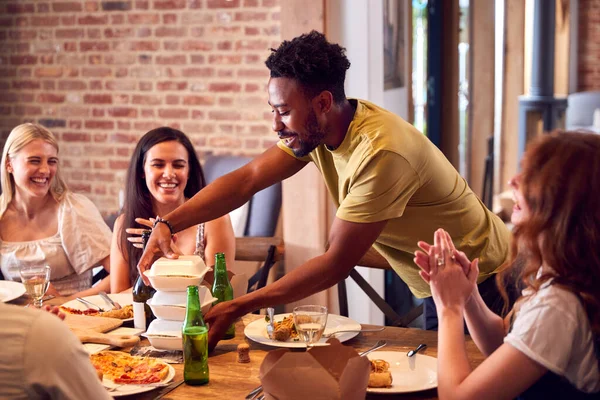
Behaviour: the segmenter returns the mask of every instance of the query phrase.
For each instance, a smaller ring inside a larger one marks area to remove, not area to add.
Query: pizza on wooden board
[[[166,363],[150,358],[132,356],[126,353],[117,351],[103,351],[90,356],[92,364],[97,370],[102,372],[104,378],[108,379],[117,384],[146,384],[162,382],[167,376],[169,372],[169,368]]]

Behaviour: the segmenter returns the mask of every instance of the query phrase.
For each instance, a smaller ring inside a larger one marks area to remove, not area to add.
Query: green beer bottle
[[[200,305],[199,296],[199,291],[197,286],[187,286],[187,299],[186,316],[182,328],[184,367],[184,380],[187,385],[203,385],[209,383],[208,352],[208,330],[204,322]]]
[[[227,273],[225,257],[224,253],[215,253],[215,260],[214,281],[212,291],[213,296],[218,299],[215,304],[221,303],[221,302],[233,300],[233,289],[229,281]],[[223,339],[231,339],[235,337],[235,323],[233,323],[226,332]]]

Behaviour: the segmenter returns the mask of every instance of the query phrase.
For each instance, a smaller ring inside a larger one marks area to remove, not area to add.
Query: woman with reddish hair
[[[435,232],[433,246],[421,241],[414,260],[421,269],[421,277],[430,284],[439,315],[438,374],[440,398],[457,399],[577,399],[600,398],[600,202],[600,136],[587,133],[563,132],[544,136],[530,145],[522,161],[522,171],[508,182],[514,191],[515,204],[511,220],[515,226],[510,261],[498,278],[500,289],[506,291],[502,278],[514,273],[519,273],[522,295],[505,320],[490,311],[483,302],[477,290],[478,260],[471,261],[455,249],[450,237],[443,229]],[[463,330],[464,320],[477,346],[488,358],[472,372],[465,350]]]

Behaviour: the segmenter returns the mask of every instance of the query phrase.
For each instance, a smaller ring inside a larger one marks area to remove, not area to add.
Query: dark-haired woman
[[[127,174],[125,200],[123,214],[119,216],[115,223],[111,251],[111,292],[116,293],[131,287],[138,275],[136,266],[142,251],[128,243],[127,234],[140,234],[139,225],[151,226],[151,218],[169,213],[193,196],[205,186],[203,171],[190,141],[184,133],[168,127],[161,127],[148,132],[139,141],[132,156]],[[171,246],[178,254],[196,254],[201,256],[211,266],[216,252],[225,252],[227,264],[232,265],[235,254],[235,238],[229,217],[226,215],[208,222],[193,226],[177,233],[175,243]],[[128,238],[134,242],[140,238]]]
[[[438,377],[440,398],[455,399],[600,399],[600,227],[600,209],[597,202],[600,192],[600,136],[583,133],[559,133],[543,137],[528,148],[522,163],[522,172],[509,182],[514,192],[515,203],[511,220],[515,224],[511,266],[524,260],[524,265],[520,271],[523,294],[506,320],[491,312],[482,301],[475,283],[478,271],[478,261],[470,262],[463,253],[456,251],[449,235],[443,230],[436,231],[433,246],[420,241],[415,261],[421,269],[421,277],[430,284],[439,315]],[[488,358],[472,372],[464,346],[463,317],[477,346]],[[502,274],[513,273],[508,267]]]

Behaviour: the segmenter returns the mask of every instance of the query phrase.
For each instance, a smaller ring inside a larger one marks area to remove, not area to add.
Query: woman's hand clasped
[[[456,250],[449,234],[441,228],[434,233],[434,245],[419,241],[418,245],[423,251],[416,251],[414,261],[421,269],[420,274],[423,279],[430,284],[433,298],[438,308],[450,307],[463,309],[473,293],[477,288],[476,281],[479,273],[478,260],[470,262],[464,253]]]

